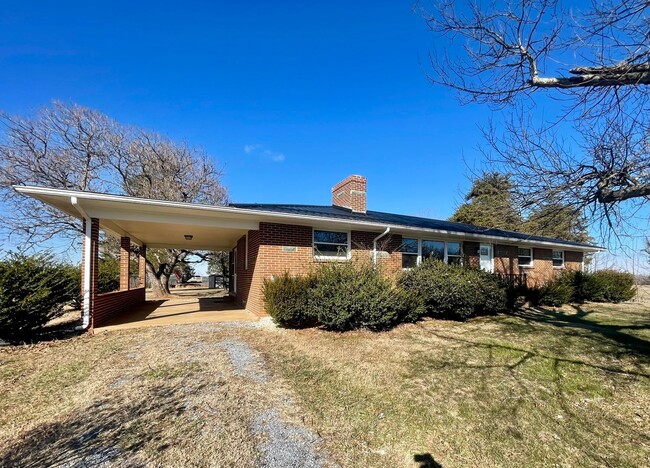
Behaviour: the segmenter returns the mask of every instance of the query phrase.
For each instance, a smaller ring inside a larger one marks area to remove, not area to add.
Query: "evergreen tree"
[[[496,228],[510,230],[520,230],[522,222],[522,218],[516,207],[512,194],[512,185],[508,175],[495,172],[487,172],[473,182],[470,192],[466,195],[464,204],[460,205],[450,220],[451,221],[463,223],[490,228]]]

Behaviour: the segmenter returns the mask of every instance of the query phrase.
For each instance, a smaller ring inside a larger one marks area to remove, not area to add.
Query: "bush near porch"
[[[45,324],[63,314],[65,304],[77,309],[81,308],[81,268],[55,260],[50,254],[38,254],[30,255],[9,253],[6,258],[0,261],[0,339],[11,342],[36,341]],[[111,258],[101,258],[99,264],[98,290],[100,294],[119,289],[119,260]]]

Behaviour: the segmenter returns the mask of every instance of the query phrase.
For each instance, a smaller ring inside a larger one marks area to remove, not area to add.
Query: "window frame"
[[[554,269],[564,269],[565,267],[565,251],[563,250],[552,250],[552,265]],[[562,264],[560,265],[555,265],[556,258],[555,257],[555,253],[561,253],[561,258]]]
[[[451,255],[451,257],[460,259],[460,266],[464,263],[464,244],[462,240],[449,240],[430,238],[408,237],[402,237],[403,241],[405,239],[416,240],[418,245],[418,250],[417,255],[416,266],[418,266],[422,263],[423,259],[422,252],[422,244],[424,241],[441,242],[444,244],[444,255],[443,262],[449,265],[448,243],[458,243],[460,246],[460,255]],[[407,268],[403,266],[403,260],[402,263],[402,270],[409,270],[412,268]],[[414,253],[406,253],[406,255],[414,256]],[[400,253],[404,254],[401,250],[400,246]]]
[[[518,262],[518,266],[521,268],[534,268],[534,249],[531,247],[519,247],[518,245],[518,257],[517,255]],[[520,249],[525,249],[530,251],[530,255],[528,256],[524,255],[524,256],[520,255],[519,252]],[[526,258],[530,258],[530,263],[522,265],[520,261],[518,260],[522,257]]]
[[[312,256],[315,261],[347,261],[351,259],[351,231],[347,230],[333,230],[322,228],[318,228],[312,227]],[[324,242],[316,242],[315,235],[316,231],[324,232],[345,233],[347,237],[347,244]],[[346,256],[338,256],[318,255],[317,253],[316,244],[334,245],[341,246],[346,245]]]

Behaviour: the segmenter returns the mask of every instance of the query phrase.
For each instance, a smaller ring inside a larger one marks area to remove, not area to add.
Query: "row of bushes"
[[[630,300],[636,295],[633,274],[608,270],[601,270],[593,273],[587,273],[576,271],[568,271],[559,276],[554,280],[538,288],[528,288],[525,292],[526,298],[534,305],[545,305],[557,307],[569,303],[600,302],[618,303]]]
[[[283,275],[264,282],[264,294],[267,311],[279,325],[292,328],[321,325],[331,330],[343,331],[361,327],[373,330],[386,329],[399,323],[415,321],[426,315],[447,318],[465,319],[476,315],[493,314],[506,308],[506,287],[494,275],[478,270],[465,268],[436,261],[427,261],[420,266],[404,273],[396,284],[371,265],[365,263],[323,264],[305,276]]]
[[[342,264],[322,264],[305,276],[292,276],[287,273],[264,282],[264,295],[267,311],[281,327],[298,328],[319,325],[331,330],[343,331],[358,328],[377,330],[389,328],[399,323],[416,321],[424,316],[462,320],[475,316],[493,314],[513,308],[522,300],[538,305],[559,306],[566,303],[591,301],[619,302],[631,299],[635,295],[633,275],[611,271],[601,271],[591,274],[579,272],[567,272],[556,279],[538,288],[534,288],[506,283],[495,275],[475,269],[430,260],[417,267],[403,273],[395,284],[371,264],[351,262]]]
[[[0,339],[11,342],[30,341],[47,322],[61,315],[64,311],[64,306],[68,304],[77,309],[81,307],[81,267],[61,262],[46,254],[27,255],[10,253],[0,261]],[[119,288],[119,262],[112,259],[101,259],[99,267],[98,289],[100,293],[113,291]]]

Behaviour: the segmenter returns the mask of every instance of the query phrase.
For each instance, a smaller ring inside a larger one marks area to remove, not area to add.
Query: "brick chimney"
[[[332,205],[350,209],[354,212],[362,213],[366,213],[366,198],[367,178],[357,175],[352,175],[335,185],[332,189]]]

